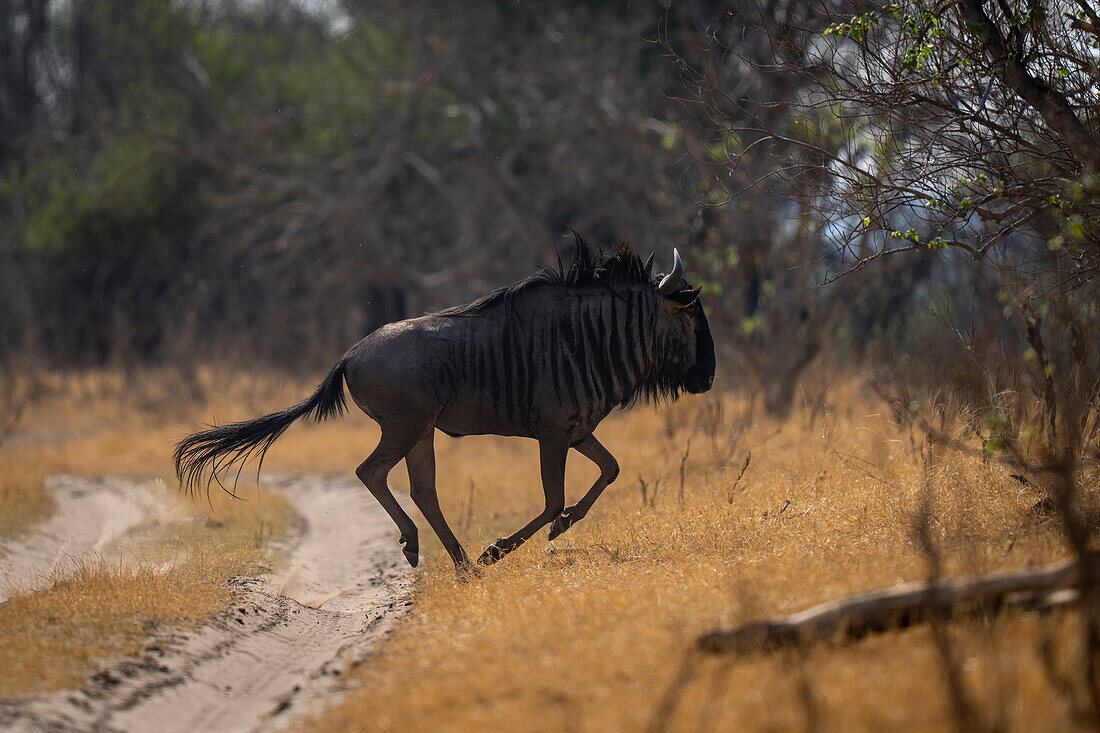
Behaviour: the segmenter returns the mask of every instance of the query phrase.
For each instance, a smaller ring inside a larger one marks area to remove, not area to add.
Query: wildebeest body
[[[597,259],[578,237],[577,255],[569,269],[542,271],[509,288],[501,289],[469,304],[382,327],[349,349],[310,398],[281,412],[196,433],[178,444],[175,463],[182,482],[193,486],[208,469],[212,477],[255,452],[261,455],[290,424],[309,413],[320,420],[343,412],[343,383],[358,406],[382,427],[380,444],[355,472],[397,524],[406,556],[414,566],[419,558],[416,526],[390,493],[385,477],[402,458],[407,462],[412,497],[461,571],[468,566],[468,557],[440,512],[435,491],[434,429],[456,436],[482,434],[528,437],[538,439],[546,508],[525,527],[489,547],[479,560],[493,563],[552,520],[551,539],[581,518],[619,471],[614,458],[594,437],[593,430],[612,409],[642,399],[675,398],[681,391],[702,392],[710,388],[714,374],[714,346],[698,292],[683,281],[678,254],[673,272],[657,280],[627,245]],[[571,447],[594,461],[602,475],[576,505],[564,507],[564,460]]]
[[[567,433],[572,444],[586,437],[615,406],[629,403],[652,370],[654,335],[628,330],[628,324],[651,308],[652,294],[640,290],[604,291],[580,294],[551,288],[516,294],[512,302],[489,306],[500,313],[477,312],[459,315],[431,315],[387,325],[361,341],[346,354],[344,372],[351,395],[361,409],[376,420],[407,419],[410,412],[434,414],[436,427],[451,435],[490,434],[536,438],[548,434]]]

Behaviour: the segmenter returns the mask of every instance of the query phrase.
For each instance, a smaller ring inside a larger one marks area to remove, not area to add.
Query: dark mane
[[[456,306],[439,311],[436,315],[449,316],[467,315],[481,312],[500,303],[506,303],[521,292],[544,286],[557,286],[578,289],[598,287],[627,286],[639,286],[653,283],[646,275],[644,264],[634,252],[629,242],[625,240],[612,250],[595,252],[579,234],[573,231],[576,247],[571,264],[566,268],[559,257],[558,268],[543,267],[528,277],[512,285],[500,288],[465,305]]]

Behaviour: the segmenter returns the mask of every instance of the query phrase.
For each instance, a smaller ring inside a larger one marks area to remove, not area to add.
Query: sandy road
[[[35,588],[45,582],[58,569],[90,553],[104,556],[124,551],[125,540],[133,531],[179,518],[179,513],[162,486],[148,490],[131,480],[108,477],[89,478],[58,475],[48,482],[57,502],[56,511],[32,532],[21,538],[0,543],[0,603],[19,590]]]
[[[355,480],[296,476],[268,482],[289,497],[303,519],[291,540],[290,559],[285,571],[271,577],[238,580],[239,602],[194,632],[179,633],[150,645],[142,658],[117,661],[91,679],[82,690],[41,695],[0,702],[0,729],[67,731],[238,731],[274,729],[339,692],[346,670],[366,659],[373,644],[406,608],[411,573],[397,545],[393,524]]]

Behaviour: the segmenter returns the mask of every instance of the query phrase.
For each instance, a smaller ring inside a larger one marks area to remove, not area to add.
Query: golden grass
[[[250,418],[294,404],[309,394],[317,385],[276,373],[230,366],[218,369],[204,368],[185,380],[172,370],[149,369],[129,375],[111,371],[56,372],[41,376],[40,397],[31,405],[15,436],[3,450],[22,459],[33,459],[53,473],[94,474],[112,473],[144,477],[162,477],[172,486],[171,453],[178,439],[206,425]],[[352,472],[373,448],[378,436],[376,425],[352,406],[352,413],[339,422],[316,425],[304,421],[282,438],[265,462],[264,468],[273,472],[303,470]],[[255,482],[255,472],[242,472],[242,483]]]
[[[800,412],[782,424],[762,418],[744,398],[712,396],[690,399],[661,412],[643,409],[610,418],[597,432],[624,470],[586,519],[548,548],[544,533],[476,579],[456,583],[448,560],[422,522],[421,547],[429,549],[415,600],[417,611],[383,645],[378,656],[357,674],[358,690],[304,727],[308,730],[641,730],[648,724],[696,634],[802,608],[850,592],[924,577],[928,568],[912,532],[926,482],[919,440],[895,426],[883,407],[852,385],[829,396],[842,408]],[[671,718],[672,730],[951,728],[953,715],[939,656],[926,627],[792,653],[706,661],[692,678]],[[949,574],[1016,568],[1064,556],[1057,523],[1029,511],[1040,496],[1013,481],[997,463],[936,448],[928,480],[933,494],[933,531]],[[1059,667],[1076,670],[1074,621],[1069,615],[1007,615],[993,619],[954,622],[948,630],[968,693],[987,722],[1007,722],[1012,730],[1064,729],[1075,725],[1067,702],[1050,683],[1037,651],[1051,639]],[[438,442],[442,507],[473,554],[536,514],[541,504],[533,443],[469,437]],[[597,473],[576,453],[570,459],[569,501],[575,501]],[[642,505],[640,475],[650,486],[661,478],[654,505]],[[743,479],[733,486],[749,449],[753,459]],[[683,494],[680,498],[680,467],[689,438]]]
[[[919,439],[893,424],[885,407],[854,383],[831,391],[828,410],[801,410],[784,423],[770,420],[743,397],[707,395],[658,410],[644,408],[611,417],[597,432],[624,470],[590,515],[547,549],[544,532],[479,578],[459,584],[431,531],[420,520],[423,559],[415,610],[355,677],[358,690],[305,728],[448,730],[501,729],[637,730],[646,726],[697,633],[807,606],[851,591],[923,577],[928,569],[911,531],[927,484]],[[952,727],[951,706],[930,629],[920,628],[789,653],[704,662],[685,689],[672,719],[672,729],[907,728],[937,730]],[[207,370],[181,382],[170,373],[52,375],[6,455],[52,472],[125,474],[171,478],[168,462],[174,440],[205,422],[244,419],[299,401],[315,385],[271,375],[248,376]],[[20,626],[0,613],[0,639],[21,638],[22,650],[0,659],[6,670],[37,656],[55,660],[32,672],[52,682],[10,689],[39,689],[73,684],[100,658],[139,648],[153,624],[191,624],[224,603],[225,579],[256,560],[253,518],[240,524],[238,551],[193,552],[164,575],[85,572],[47,592],[21,598]],[[1057,523],[1029,511],[1039,497],[993,462],[936,448],[927,482],[932,491],[935,535],[949,574],[1023,567],[1063,556]],[[953,622],[948,629],[966,688],[986,722],[1006,722],[1009,729],[1065,729],[1075,725],[1067,701],[1050,683],[1038,650],[1052,648],[1056,666],[1072,674],[1078,650],[1074,616],[1008,614],[990,619]],[[474,437],[457,440],[438,437],[440,503],[471,553],[528,521],[541,507],[536,445],[530,441]],[[356,412],[337,424],[296,426],[274,446],[264,470],[350,473],[378,440],[374,424]],[[595,477],[596,469],[575,453],[570,460],[568,497],[574,502]],[[225,504],[212,494],[219,521],[228,505],[246,513],[271,508],[267,503]],[[408,485],[401,466],[389,478],[398,491]],[[210,542],[205,535],[179,540],[193,550]],[[186,596],[203,612],[179,613]],[[749,450],[752,462],[740,482],[734,482]],[[83,625],[97,607],[102,621]]]
[[[19,466],[0,457],[0,506],[3,510],[0,514],[0,538],[16,537],[36,520],[47,515],[53,510],[54,500],[44,482],[44,473],[41,467],[28,460],[21,461]]]

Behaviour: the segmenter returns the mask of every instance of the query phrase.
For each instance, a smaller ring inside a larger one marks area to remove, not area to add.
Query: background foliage
[[[925,366],[907,375],[925,386],[974,386],[993,360],[1026,366],[1041,391],[1063,334],[1095,330],[1097,21],[1087,3],[826,0],[738,3],[472,2],[457,8],[432,3],[341,0],[325,3],[12,0],[3,4],[0,54],[0,354],[34,354],[52,364],[187,363],[229,356],[314,372],[379,324],[471,298],[557,260],[568,226],[605,245],[624,237],[665,263],[676,245],[704,287],[728,379],[757,388],[770,412],[787,411],[811,362],[851,365],[871,355],[895,372],[922,354]]]

